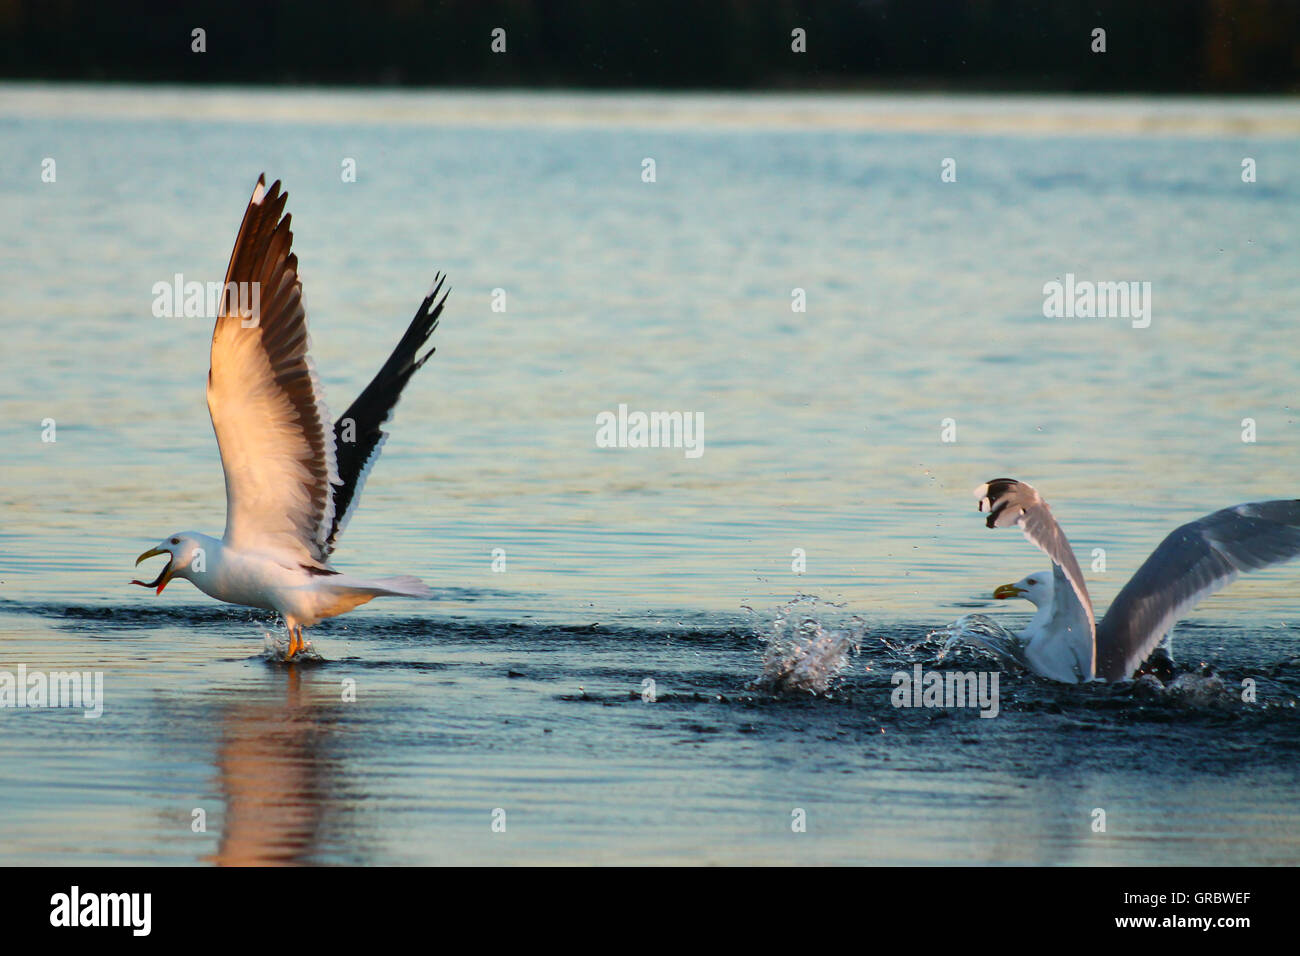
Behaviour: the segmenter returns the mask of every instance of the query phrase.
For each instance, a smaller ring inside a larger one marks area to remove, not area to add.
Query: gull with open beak
[[[337,422],[331,423],[308,347],[307,325],[289,215],[283,213],[287,198],[278,181],[268,189],[260,176],[235,241],[213,334],[206,396],[225,476],[227,515],[225,532],[220,539],[193,531],[174,534],[140,555],[135,564],[165,554],[169,560],[154,580],[131,582],[161,593],[169,581],[182,577],[216,600],[279,612],[289,631],[289,659],[304,649],[303,628],[348,611],[379,596],[432,597],[432,593],[418,578],[407,575],[364,580],[333,569],[328,559],[357,506],[361,490],[388,434],[384,429],[405,386],[434,350],[419,355],[436,327],[446,300],[440,275],[393,352],[371,382]]]
[[[165,554],[168,555],[169,560],[154,580],[150,582],[145,582],[133,579],[130,583],[148,588],[156,588],[156,594],[161,594],[169,581],[174,577],[173,568],[180,563],[169,549],[159,546],[148,550],[141,554],[135,561],[136,566],[148,558]],[[166,543],[171,547],[178,547],[181,543],[180,537],[173,537]]]

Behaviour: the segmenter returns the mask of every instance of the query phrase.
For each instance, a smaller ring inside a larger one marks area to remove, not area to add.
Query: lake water
[[[1177,633],[1180,665],[1219,673],[1227,692],[1177,696],[1132,686],[1065,688],[1004,672],[999,715],[892,707],[890,673],[914,665],[989,669],[973,651],[945,657],[926,633],[974,610],[1023,622],[1026,607],[994,607],[990,591],[1046,564],[1017,534],[985,530],[970,489],[999,474],[1032,481],[1052,504],[1087,569],[1102,548],[1107,567],[1087,575],[1100,609],[1173,526],[1231,503],[1296,495],[1300,207],[1300,108],[1288,101],[975,99],[890,96],[765,97],[61,88],[0,85],[0,669],[103,671],[105,702],[98,720],[67,710],[0,709],[0,863],[1292,863],[1300,862],[1300,643],[1295,566],[1259,573],[1203,603]],[[335,563],[358,574],[417,573],[439,591],[438,602],[380,601],[310,631],[324,662],[287,668],[264,657],[271,616],[214,604],[181,581],[158,596],[129,586],[134,556],[178,529],[222,532],[225,493],[204,397],[211,320],[152,316],[155,282],[221,280],[247,197],[260,171],[286,183],[317,362],[331,409],[340,412],[379,367],[439,269],[453,285],[432,361],[411,384]],[[831,698],[773,697],[749,690],[775,610],[802,592],[821,599],[801,612],[831,629],[860,618],[866,634]],[[619,407],[702,413],[705,450],[597,448],[595,416]],[[1044,283],[1078,280],[1151,282],[1150,327],[1122,318],[1044,318]],[[1257,703],[1239,702],[1242,679],[1258,681]]]

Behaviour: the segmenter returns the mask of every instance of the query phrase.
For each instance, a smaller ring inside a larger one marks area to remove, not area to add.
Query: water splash
[[[1188,672],[1178,675],[1167,684],[1161,682],[1159,678],[1151,674],[1142,674],[1133,682],[1133,694],[1136,698],[1158,701],[1192,709],[1222,708],[1239,705],[1242,701],[1219,675]]]
[[[289,662],[288,653],[289,643],[287,638],[283,639],[279,636],[270,632],[264,632],[264,639],[263,658],[270,663],[285,663]],[[311,663],[322,662],[326,660],[314,648],[311,642],[307,641],[304,646],[291,660],[295,663]]]
[[[801,594],[776,610],[774,618],[759,635],[765,641],[761,673],[751,686],[760,691],[776,695],[804,693],[822,695],[829,693],[849,663],[849,656],[859,653],[866,630],[865,623],[855,616],[840,626],[832,626],[822,620],[831,614],[826,608],[839,608],[843,606],[820,601],[816,596]]]
[[[936,660],[941,661],[957,647],[973,648],[990,654],[1005,664],[1014,664],[1029,669],[1023,653],[1023,646],[1017,635],[987,616],[978,613],[964,616],[949,624],[928,633],[925,639],[942,643]]]

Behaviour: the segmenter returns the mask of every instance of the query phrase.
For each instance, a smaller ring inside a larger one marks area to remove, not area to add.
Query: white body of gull
[[[431,597],[431,592],[417,577],[401,576],[365,580],[336,571],[328,563],[335,544],[357,507],[362,488],[387,436],[383,429],[407,382],[433,352],[418,355],[436,327],[446,299],[440,275],[388,361],[337,423],[331,424],[311,358],[296,255],[291,250],[290,215],[282,215],[287,198],[278,180],[268,189],[260,176],[233,249],[212,341],[207,399],[225,476],[228,520],[221,540],[191,531],[172,535],[136,559],[166,554],[170,560],[155,580],[131,582],[162,591],[172,578],[185,578],[216,600],[279,612],[289,628],[289,658],[303,649],[302,628],[348,611],[379,596]]]
[[[1004,478],[991,481],[975,489],[980,511],[988,510],[987,527],[1019,526],[1027,539],[1052,559],[1054,568],[995,589],[994,598],[1024,597],[1036,606],[1037,612],[1014,642],[1002,643],[974,635],[966,636],[1044,677],[1071,684],[1091,680],[1119,681],[1131,678],[1146,661],[1153,671],[1173,673],[1169,639],[1174,625],[1202,599],[1231,583],[1239,574],[1300,557],[1300,499],[1247,503],[1217,511],[1179,527],[1166,537],[1117,596],[1100,623],[1095,622],[1091,601],[1078,563],[1066,537],[1045,501],[1026,483]]]

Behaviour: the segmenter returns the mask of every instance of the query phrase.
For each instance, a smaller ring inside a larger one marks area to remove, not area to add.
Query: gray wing
[[[1202,599],[1228,585],[1241,573],[1300,558],[1300,500],[1278,500],[1243,504],[1213,513],[1182,526],[1167,536],[1117,596],[1098,627],[1098,675],[1109,681],[1127,679],[1150,654],[1166,633]]]
[[[1014,479],[1002,478],[989,481],[975,490],[979,510],[989,512],[986,524],[988,528],[1019,526],[1027,539],[1052,559],[1057,570],[1056,577],[1058,586],[1062,575],[1069,584],[1079,604],[1079,610],[1086,619],[1089,637],[1093,634],[1094,620],[1092,605],[1080,567],[1069,543],[1046,503],[1032,486]]]

